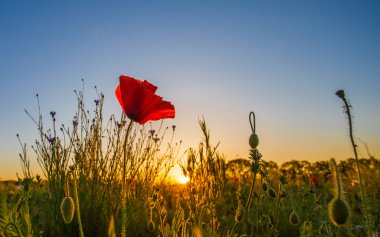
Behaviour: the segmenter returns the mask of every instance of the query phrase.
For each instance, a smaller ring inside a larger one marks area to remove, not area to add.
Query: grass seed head
[[[65,223],[68,224],[72,222],[74,216],[75,210],[75,206],[73,198],[69,197],[65,197],[62,201],[60,206],[62,217]]]
[[[235,213],[235,222],[237,223],[241,221],[243,215],[242,210],[240,207],[238,207]]]
[[[340,226],[345,225],[350,215],[349,207],[347,203],[339,197],[336,197],[330,202],[328,207],[330,220],[337,226]]]

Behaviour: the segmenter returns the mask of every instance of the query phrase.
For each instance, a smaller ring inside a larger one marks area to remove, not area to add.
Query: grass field
[[[136,124],[122,116],[120,120],[114,117],[104,118],[102,113],[104,97],[101,93],[95,103],[95,110],[93,114],[84,109],[83,93],[77,92],[78,110],[69,126],[55,126],[55,112],[50,113],[52,128],[45,129],[41,115],[36,119],[28,113],[37,126],[39,137],[33,147],[43,177],[31,175],[27,146],[20,140],[22,151],[20,155],[24,175],[16,182],[0,182],[0,236],[218,236],[378,236],[380,231],[380,170],[380,162],[368,152],[368,157],[362,160],[357,157],[337,162],[333,159],[312,163],[305,161],[292,161],[279,165],[264,159],[258,150],[259,140],[255,134],[249,139],[250,154],[248,159],[227,160],[212,142],[205,121],[198,121],[203,134],[198,147],[186,149],[186,159],[180,162],[183,174],[189,181],[183,184],[168,182],[167,175],[172,166],[176,164],[181,143],[173,141],[175,127],[162,126],[157,131]],[[254,114],[249,114],[253,135],[255,133]]]

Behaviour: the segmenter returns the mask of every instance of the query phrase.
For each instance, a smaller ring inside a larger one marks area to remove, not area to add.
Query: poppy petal
[[[143,101],[142,102],[139,113],[141,121],[140,123],[143,124],[148,121],[151,120],[157,120],[165,118],[174,118],[175,116],[175,109],[173,105],[169,102],[162,99],[163,98],[154,94],[147,94]]]
[[[132,77],[122,75],[119,79],[120,79],[120,85],[116,88],[115,93],[118,100],[126,115],[132,120],[141,124],[144,124],[148,121],[153,120],[157,120],[165,118],[175,118],[175,109],[173,105],[169,102],[164,100],[159,96],[154,93],[158,88],[145,80],[143,81],[136,79]]]

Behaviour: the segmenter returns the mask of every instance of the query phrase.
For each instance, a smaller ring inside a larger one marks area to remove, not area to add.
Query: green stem
[[[76,210],[78,222],[79,228],[79,232],[81,237],[84,237],[84,234],[81,220],[80,209],[78,193],[77,188],[77,184],[75,174],[74,177],[73,181],[74,185],[74,195],[76,207],[77,211]]]
[[[245,209],[246,209],[246,213],[247,215],[249,214],[249,210],[252,202],[254,190],[255,184],[257,173],[258,172],[253,172],[253,180],[252,185],[251,187],[249,196],[247,202]]]
[[[123,146],[123,168],[122,187],[122,208],[121,231],[121,236],[124,237],[126,236],[126,190],[126,176],[127,156],[127,147],[129,134],[131,130],[133,123],[131,120],[127,128]]]
[[[282,189],[282,185],[280,181],[279,185],[279,189],[277,194],[276,207],[275,213],[276,217],[275,222],[275,229],[274,227],[275,231],[277,228],[278,220],[279,212],[280,196]]]
[[[341,199],[342,197],[342,186],[339,173],[338,171],[338,167],[334,158],[331,158],[331,162],[333,165],[333,166],[335,173],[336,180],[337,186],[337,198]]]
[[[358,156],[357,151],[357,146],[355,143],[353,133],[352,117],[351,114],[350,107],[346,98],[344,96],[342,99],[344,103],[346,110],[347,115],[349,124],[349,134],[352,147],[353,147],[355,160],[357,168],[357,173],[359,181],[360,187],[360,191],[363,205],[363,209],[366,220],[366,222],[368,230],[368,236],[372,236],[372,226],[369,219],[369,215],[366,203],[366,199],[364,190],[363,186],[363,182],[361,176],[361,172],[360,172]]]

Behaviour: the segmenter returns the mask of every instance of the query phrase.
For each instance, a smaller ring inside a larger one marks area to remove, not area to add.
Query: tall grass
[[[165,180],[171,167],[176,164],[181,142],[174,143],[175,127],[167,127],[160,123],[140,126],[122,116],[118,119],[113,115],[105,119],[103,113],[104,95],[100,92],[88,111],[82,90],[75,93],[77,99],[76,112],[70,125],[57,125],[58,114],[52,111],[48,115],[49,128],[45,127],[45,121],[40,109],[36,118],[26,111],[37,127],[38,138],[32,146],[44,177],[34,176],[30,170],[30,161],[27,146],[19,137],[22,151],[20,157],[24,176],[16,183],[0,183],[0,236],[197,236],[372,236],[378,236],[380,225],[379,203],[380,197],[380,162],[368,152],[369,159],[351,158],[346,160],[327,162],[290,161],[279,165],[266,159],[258,150],[259,142],[253,112],[249,116],[252,132],[248,142],[250,149],[246,159],[228,160],[218,149],[220,143],[213,144],[210,131],[204,119],[198,122],[203,135],[198,146],[186,150],[186,159],[179,162],[182,172],[190,180],[185,184],[170,183]],[[368,222],[367,215],[371,217],[371,227]],[[363,172],[358,176],[358,166]],[[346,210],[349,216],[342,216]],[[361,194],[366,190],[365,197]],[[39,96],[37,101],[39,109]]]

